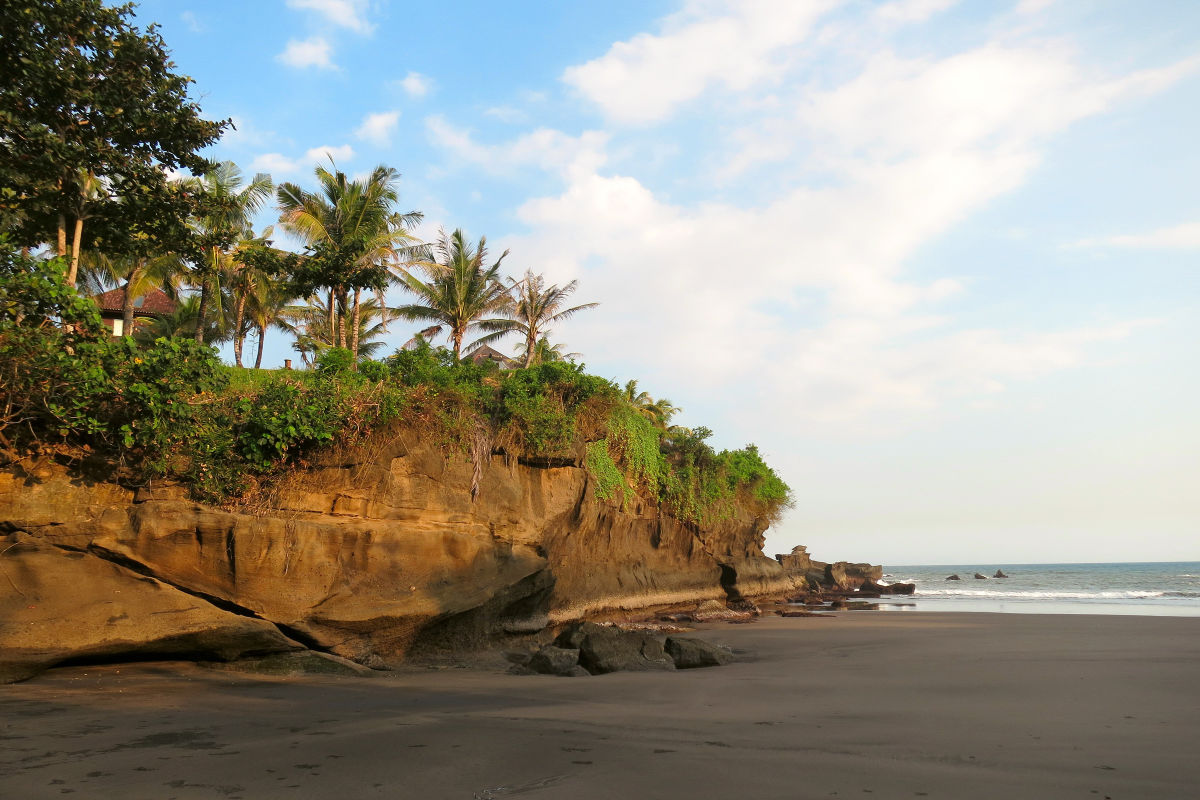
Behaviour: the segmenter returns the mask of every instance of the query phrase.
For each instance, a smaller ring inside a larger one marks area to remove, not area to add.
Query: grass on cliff
[[[581,365],[559,361],[516,370],[456,362],[447,350],[426,345],[353,367],[347,350],[324,352],[313,371],[251,370],[222,366],[213,350],[186,339],[161,339],[149,346],[107,336],[93,304],[65,286],[55,262],[36,263],[9,250],[0,265],[0,448],[11,458],[40,453],[71,461],[107,461],[120,479],[134,482],[164,475],[185,483],[197,499],[215,503],[235,502],[264,482],[319,458],[333,447],[353,447],[387,425],[402,424],[440,446],[449,455],[480,461],[497,451],[536,463],[578,464],[589,471],[598,498],[625,506],[636,498],[656,502],[682,521],[699,524],[732,517],[742,510],[773,520],[790,501],[790,491],[754,448],[716,452],[705,442],[711,432],[656,425],[609,380],[585,373]]]

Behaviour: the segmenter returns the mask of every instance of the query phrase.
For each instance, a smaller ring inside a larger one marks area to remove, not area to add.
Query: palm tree
[[[640,391],[636,380],[630,380],[625,385],[622,393],[624,397],[634,408],[636,412],[647,419],[657,428],[661,431],[667,431],[670,419],[682,410],[666,399],[654,399],[648,392]]]
[[[397,315],[411,321],[430,321],[438,331],[447,327],[455,360],[461,357],[463,339],[470,331],[486,331],[486,335],[470,345],[468,351],[512,331],[512,321],[495,317],[508,314],[513,301],[499,274],[501,263],[508,254],[506,250],[491,266],[486,266],[487,255],[486,238],[482,236],[474,246],[468,242],[462,230],[458,229],[449,235],[443,230],[439,232],[439,240],[434,247],[434,260],[417,262],[412,265],[425,273],[427,280],[423,281],[406,268],[400,272],[400,285],[416,296],[418,302],[396,308]]]
[[[337,346],[341,331],[334,331],[330,326],[330,320],[347,314],[344,308],[331,314],[321,298],[315,295],[306,303],[297,305],[286,305],[280,309],[273,325],[295,336],[293,347],[300,354],[305,366],[311,366],[315,355]],[[359,330],[356,335],[359,342],[359,352],[362,356],[370,357],[386,344],[375,340],[384,333],[383,316],[385,311],[372,297],[361,301],[359,311]]]
[[[205,337],[209,302],[213,293],[220,293],[222,272],[231,272],[231,249],[238,240],[253,237],[250,227],[251,219],[270,195],[273,185],[270,176],[257,173],[249,184],[244,185],[241,171],[233,162],[225,161],[215,165],[213,169],[191,183],[201,196],[201,214],[192,222],[204,246],[204,256],[195,266],[192,283],[200,287],[200,298],[196,313],[195,341],[202,342]]]
[[[269,246],[273,230],[269,225],[259,236],[239,241],[228,262],[225,281],[233,296],[234,304],[234,323],[232,329],[235,363],[238,367],[242,367],[242,351],[248,328],[246,320],[248,306],[252,308],[258,305],[269,304],[268,296],[285,293],[281,286],[284,281],[274,276],[272,268],[278,265],[277,251]],[[291,300],[290,296],[277,303],[281,307]]]
[[[283,316],[294,298],[290,285],[284,281],[264,281],[257,286],[256,291],[246,297],[245,312],[248,324],[246,329],[253,328],[257,335],[257,351],[254,368],[261,368],[266,330],[271,327],[289,330]]]
[[[543,276],[528,270],[521,281],[509,280],[516,299],[511,308],[512,321],[510,330],[521,334],[525,337],[524,352],[524,368],[533,365],[537,352],[538,341],[547,326],[555,322],[566,319],[580,311],[596,307],[599,303],[588,303],[569,308],[563,308],[567,297],[577,289],[578,281],[573,280],[564,286],[552,285],[547,287]]]
[[[538,340],[535,346],[533,358],[530,364],[537,364],[568,361],[575,361],[582,354],[575,352],[565,352],[565,346],[561,343],[552,344],[544,334]],[[527,345],[523,342],[516,351],[516,356],[524,362],[527,358]]]
[[[331,161],[332,171],[320,165],[314,171],[321,189],[310,193],[291,183],[282,183],[277,192],[281,223],[305,242],[311,252],[307,265],[297,277],[299,294],[310,294],[318,288],[328,289],[329,330],[336,331],[337,346],[347,347],[347,308],[352,318],[350,346],[357,360],[363,306],[360,295],[363,289],[375,290],[380,314],[386,314],[383,304],[383,290],[392,278],[390,265],[410,254],[416,241],[408,231],[423,218],[420,212],[398,213],[391,211],[398,198],[399,173],[391,168],[379,165],[364,180],[349,180]],[[354,290],[352,304],[349,299],[350,289]]]

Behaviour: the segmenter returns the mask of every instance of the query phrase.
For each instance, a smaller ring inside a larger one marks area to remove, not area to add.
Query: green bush
[[[256,395],[240,399],[234,406],[236,414],[237,450],[250,467],[258,471],[265,471],[280,462],[291,452],[332,441],[340,415],[332,392],[316,390],[283,379],[266,385]]]
[[[361,362],[358,367],[358,373],[363,379],[374,381],[383,381],[390,377],[391,371],[386,363],[370,360]]]
[[[103,325],[94,302],[77,294],[64,280],[62,260],[33,260],[0,243],[0,436],[11,446],[26,448],[67,445],[135,461],[156,457],[187,425],[193,414],[193,397],[222,387],[225,375],[212,349],[187,340],[161,340],[141,349],[129,338],[112,339]]]
[[[503,372],[495,365],[456,361],[448,350],[421,343],[415,349],[398,351],[383,362],[362,361],[356,374],[350,351],[335,347],[320,354],[314,372],[236,370],[221,365],[212,349],[187,339],[159,339],[147,345],[108,336],[93,302],[65,284],[62,260],[39,260],[20,254],[0,238],[0,444],[12,454],[48,447],[65,447],[100,455],[140,475],[169,475],[186,482],[199,499],[220,503],[246,491],[254,482],[333,444],[353,445],[380,427],[400,419],[447,451],[468,457],[482,432],[510,452],[529,457],[572,457],[581,452],[598,498],[625,504],[637,495],[656,500],[680,520],[701,525],[746,511],[772,518],[790,503],[790,489],[762,459],[756,446],[717,453],[706,443],[712,432],[705,428],[664,430],[606,379],[587,374],[574,362],[553,362]]]
[[[315,363],[315,370],[319,373],[333,375],[352,372],[355,364],[354,356],[351,350],[339,347],[333,347],[325,350],[316,356]]]

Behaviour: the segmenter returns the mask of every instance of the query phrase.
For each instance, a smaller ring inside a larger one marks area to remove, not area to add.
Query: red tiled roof
[[[160,316],[170,314],[178,309],[178,303],[170,298],[166,293],[158,289],[153,289],[141,297],[135,298],[133,311],[135,316]],[[92,297],[102,311],[121,313],[123,307],[125,292],[124,288],[118,288]]]

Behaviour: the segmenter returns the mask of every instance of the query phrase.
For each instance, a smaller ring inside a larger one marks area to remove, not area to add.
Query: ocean
[[[914,596],[882,597],[880,609],[894,611],[977,611],[1012,613],[1100,614],[1176,616],[1200,616],[1200,562],[1162,562],[1154,563],[1040,564],[994,564],[885,566],[883,583],[916,583]],[[992,578],[998,569],[1010,577]],[[960,581],[946,581],[951,574],[959,574]],[[976,572],[989,577],[985,580],[975,579]]]

